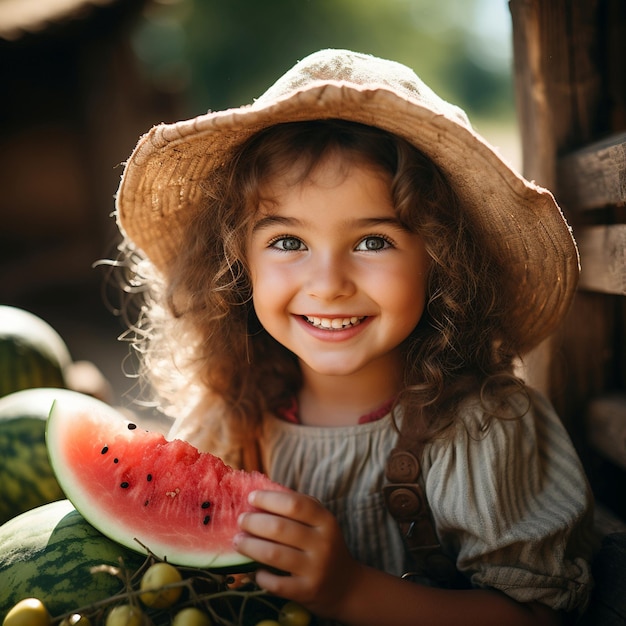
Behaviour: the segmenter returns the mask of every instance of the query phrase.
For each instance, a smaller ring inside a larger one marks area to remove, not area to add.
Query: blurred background
[[[322,47],[344,47],[397,60],[411,66],[437,93],[465,108],[476,127],[516,166],[521,162],[512,88],[511,21],[506,0],[0,0],[0,221],[0,303],[22,307],[44,318],[64,337],[73,358],[93,361],[112,384],[115,403],[129,406],[139,394],[132,377],[134,365],[126,343],[117,340],[125,328],[115,310],[119,301],[107,279],[107,268],[93,265],[99,259],[115,257],[117,238],[112,212],[123,161],[129,156],[139,136],[157,122],[168,122],[250,102],[297,60]]]

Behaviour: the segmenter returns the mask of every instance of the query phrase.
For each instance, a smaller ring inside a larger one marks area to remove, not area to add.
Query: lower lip
[[[373,318],[369,316],[356,325],[341,329],[324,329],[313,325],[308,322],[302,316],[294,316],[299,324],[312,336],[323,341],[334,342],[338,342],[348,340],[361,333],[369,324]]]

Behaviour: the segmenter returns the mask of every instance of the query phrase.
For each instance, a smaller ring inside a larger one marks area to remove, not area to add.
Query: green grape
[[[33,598],[28,598],[20,601],[9,610],[3,621],[2,626],[49,626],[52,621],[45,606],[39,599]]]
[[[105,626],[142,626],[143,620],[143,615],[140,609],[134,606],[128,605],[120,605],[111,609],[106,619]]]
[[[212,622],[207,614],[195,607],[187,607],[178,612],[175,616],[172,622],[172,626],[212,626]]]
[[[296,602],[290,601],[285,604],[281,609],[279,613],[278,620],[280,626],[309,626],[312,617],[309,611]]]
[[[167,608],[172,606],[180,597],[182,593],[182,587],[174,587],[167,589],[161,589],[161,587],[178,582],[182,581],[182,577],[178,569],[166,562],[159,562],[150,566],[143,575],[140,584],[140,590],[144,592],[140,594],[141,601],[147,606],[155,608]]]

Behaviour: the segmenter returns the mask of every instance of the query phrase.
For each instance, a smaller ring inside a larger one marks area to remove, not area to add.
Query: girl
[[[241,516],[237,550],[268,567],[257,572],[257,583],[273,594],[300,602],[321,618],[356,625],[558,624],[585,606],[589,587],[589,488],[571,443],[549,404],[514,375],[514,359],[549,335],[563,319],[575,290],[579,262],[570,231],[551,195],[516,175],[472,129],[462,111],[437,97],[406,66],[349,51],[325,50],[303,59],[252,105],[155,128],[142,138],[127,164],[116,201],[133,291],[144,291],[144,304],[136,330],[145,372],[167,413],[178,417],[170,433],[248,469],[259,468],[294,491],[252,493],[255,512]]]

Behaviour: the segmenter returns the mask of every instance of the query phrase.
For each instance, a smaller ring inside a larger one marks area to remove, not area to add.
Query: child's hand
[[[262,569],[257,572],[256,581],[262,588],[275,595],[298,602],[316,614],[330,616],[341,604],[360,568],[348,551],[338,524],[333,515],[314,498],[294,492],[256,491],[251,494],[250,503],[260,511],[241,514],[239,521],[242,532],[235,537],[235,546],[238,551],[259,562],[288,574],[282,575]]]

